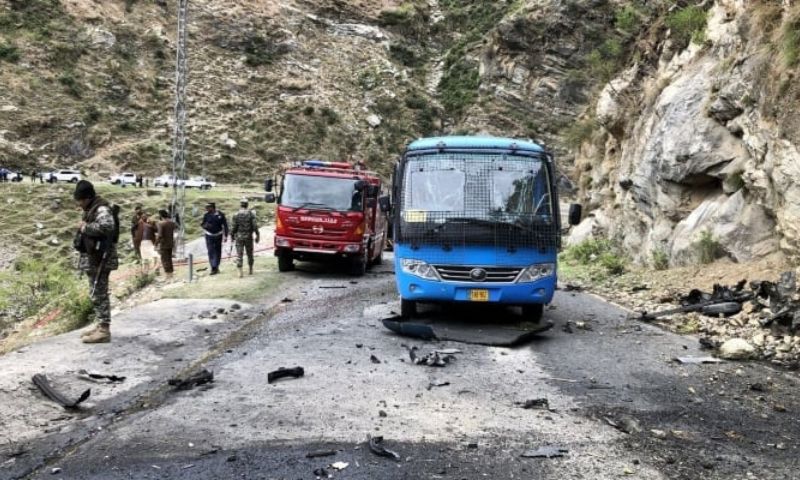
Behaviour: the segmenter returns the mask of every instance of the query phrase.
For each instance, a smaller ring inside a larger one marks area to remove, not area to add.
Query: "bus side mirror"
[[[568,217],[568,221],[570,225],[574,226],[579,224],[581,220],[582,214],[582,205],[578,204],[570,204]]]
[[[274,193],[270,192],[265,195],[264,200],[267,203],[275,203],[276,201],[276,197]]]
[[[391,202],[389,196],[383,196],[378,199],[380,210],[384,213],[389,213],[391,209]]]
[[[274,184],[274,182],[272,178],[268,178],[265,182],[265,191],[268,192],[272,192]]]

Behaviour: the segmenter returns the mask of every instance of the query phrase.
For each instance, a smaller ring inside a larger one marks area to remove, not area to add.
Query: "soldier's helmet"
[[[242,197],[240,201],[240,205],[243,207],[247,207],[249,205],[249,201],[248,201],[247,197]]]

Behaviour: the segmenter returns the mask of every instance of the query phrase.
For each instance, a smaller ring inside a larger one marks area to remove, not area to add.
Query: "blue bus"
[[[520,306],[526,320],[537,322],[541,319],[544,306],[552,300],[557,282],[557,255],[561,242],[561,221],[553,156],[536,143],[506,138],[459,136],[420,139],[410,144],[396,167],[393,185],[393,222],[396,280],[401,300],[401,316],[408,317],[416,316],[418,303],[476,302]],[[581,214],[581,206],[571,205],[568,223],[578,224]]]

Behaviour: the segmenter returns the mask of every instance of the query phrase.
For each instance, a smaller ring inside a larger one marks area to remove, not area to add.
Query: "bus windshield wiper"
[[[306,202],[295,208],[293,208],[292,212],[295,212],[301,209],[305,208],[309,206],[324,207],[322,208],[328,210],[332,210],[333,209],[324,204],[320,203],[310,202]]]
[[[523,231],[524,232],[529,232],[534,227],[533,222],[521,222],[519,218],[517,221],[510,221],[498,219],[484,219],[472,217],[449,217],[442,223],[430,228],[426,232],[425,234],[438,233],[449,225],[454,224],[476,225],[477,226],[493,228],[499,226],[509,226]]]

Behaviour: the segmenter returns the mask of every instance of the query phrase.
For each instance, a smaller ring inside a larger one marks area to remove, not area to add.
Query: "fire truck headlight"
[[[276,237],[275,242],[276,246],[281,247],[290,247],[291,245],[289,240],[284,238],[278,237]]]
[[[357,252],[361,249],[361,245],[357,244],[352,244],[350,245],[346,245],[343,249],[344,252],[353,253]]]
[[[520,275],[517,282],[522,283],[533,282],[543,278],[553,276],[555,272],[555,265],[551,263],[544,264],[533,264],[526,268]]]
[[[402,259],[401,264],[402,272],[417,276],[424,279],[430,280],[439,281],[439,277],[434,267],[427,263],[422,261],[411,259]]]

